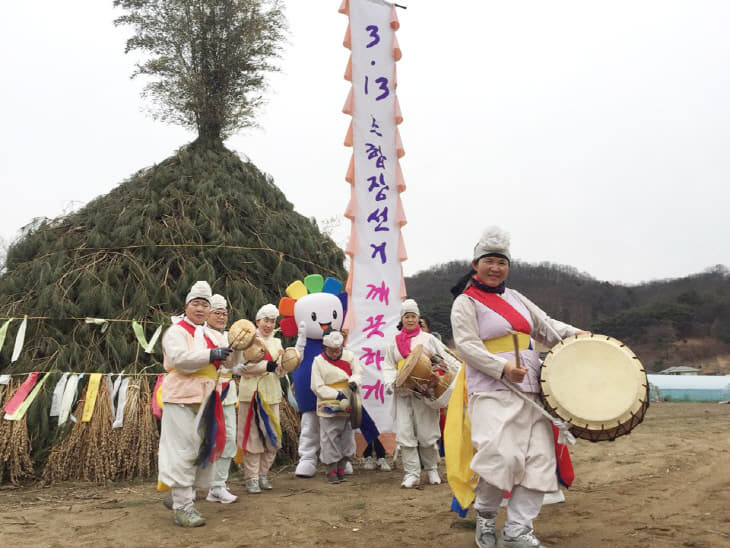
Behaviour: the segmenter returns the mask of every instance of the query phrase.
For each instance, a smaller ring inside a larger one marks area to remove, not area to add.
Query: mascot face
[[[294,317],[298,326],[302,321],[306,323],[306,337],[312,339],[322,339],[327,330],[341,330],[344,317],[342,303],[338,297],[329,293],[314,293],[305,296],[297,300],[294,310]]]

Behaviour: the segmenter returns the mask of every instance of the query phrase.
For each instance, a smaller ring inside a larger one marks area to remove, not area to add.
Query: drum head
[[[249,347],[253,341],[256,330],[256,326],[250,321],[246,319],[240,319],[232,324],[229,329],[229,345],[236,350],[243,350]]]
[[[255,336],[251,343],[247,348],[243,350],[243,357],[246,362],[258,362],[263,361],[267,353],[267,349],[265,345],[261,339]]]
[[[302,358],[301,353],[294,347],[287,347],[284,351],[282,356],[281,365],[284,370],[288,373],[292,372],[295,369],[300,365]]]
[[[595,441],[602,439],[612,439],[628,432],[641,421],[648,405],[646,372],[639,360],[627,346],[617,340],[605,335],[581,334],[564,340],[553,348],[546,357],[541,370],[541,386],[543,402],[553,414],[571,423],[573,433],[581,437]]]
[[[420,361],[423,354],[423,346],[419,344],[412,348],[411,352],[405,360],[404,364],[397,374],[395,383],[396,387],[400,387],[407,381],[414,369]]]

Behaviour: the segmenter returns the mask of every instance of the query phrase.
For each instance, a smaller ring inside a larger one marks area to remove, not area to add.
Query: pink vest
[[[216,387],[216,380],[179,372],[174,369],[174,364],[170,363],[163,350],[163,363],[167,373],[164,378],[161,388],[162,401],[166,403],[189,404],[201,403],[210,391],[215,388],[220,392],[220,385]],[[182,327],[178,325],[172,325],[169,329],[175,329],[185,334],[188,350],[192,350],[194,346],[193,337]],[[212,334],[212,329],[205,333],[212,338],[214,343],[222,342]]]

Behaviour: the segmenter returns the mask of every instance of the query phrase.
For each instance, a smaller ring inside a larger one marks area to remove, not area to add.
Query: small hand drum
[[[258,362],[263,361],[267,353],[267,349],[265,345],[261,339],[256,336],[251,342],[248,347],[243,350],[243,357],[245,362]]]
[[[397,374],[395,383],[396,387],[404,387],[415,391],[419,382],[428,382],[432,374],[432,368],[430,359],[423,351],[423,346],[419,344],[414,347]]]
[[[249,347],[252,343],[255,335],[256,329],[255,325],[250,321],[246,319],[239,319],[230,326],[228,335],[230,347],[236,350],[243,350]]]
[[[284,351],[281,358],[281,366],[285,372],[289,373],[295,370],[300,364],[302,360],[302,356],[300,352],[294,347],[287,347]]]
[[[449,398],[457,372],[450,370],[445,371],[443,375],[434,372],[431,360],[424,351],[421,344],[414,347],[401,368],[398,372],[395,383],[396,387],[405,387],[423,396],[424,403],[430,407],[435,408],[445,407],[444,402],[448,403]]]
[[[613,440],[622,435],[629,434],[643,419],[649,404],[648,383],[646,373],[640,361],[626,345],[608,336],[592,334],[579,334],[562,341],[550,350],[543,363],[540,377],[542,402],[551,414],[569,423],[574,436],[593,441]]]

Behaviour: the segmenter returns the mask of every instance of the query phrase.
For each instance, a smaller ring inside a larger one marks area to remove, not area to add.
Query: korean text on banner
[[[345,213],[352,223],[347,253],[352,259],[346,288],[349,296],[348,312],[344,326],[348,331],[348,348],[354,352],[363,366],[364,376],[362,390],[363,404],[381,432],[392,430],[391,403],[383,383],[381,367],[387,345],[394,339],[401,300],[405,295],[401,262],[406,259],[401,230],[406,221],[399,194],[404,188],[398,159],[403,153],[397,126],[401,118],[396,96],[395,63],[400,56],[395,33],[398,25],[393,6],[383,2],[367,0],[346,0],[339,11],[350,15],[344,45],[352,50],[345,77],[353,83],[343,111],[352,115],[352,122],[344,143],[354,149],[346,179],[351,185],[351,198]]]

